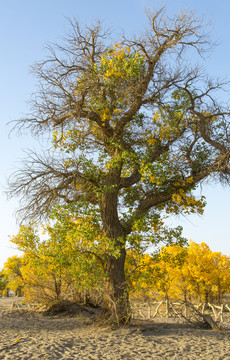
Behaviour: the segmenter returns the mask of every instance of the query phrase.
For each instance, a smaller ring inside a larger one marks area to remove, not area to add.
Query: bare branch
[[[111,223],[104,226],[109,229],[120,222],[117,209],[119,202],[128,207],[123,193],[140,184],[133,211],[134,217],[147,213],[150,208],[169,201],[174,190],[175,179],[193,176],[194,185],[213,174],[228,180],[229,172],[229,119],[230,111],[219,104],[214,95],[225,83],[207,81],[201,71],[196,67],[191,67],[185,59],[187,49],[193,49],[201,55],[212,46],[208,40],[203,22],[192,14],[181,13],[172,18],[167,17],[164,9],[154,12],[148,12],[149,26],[145,33],[130,39],[124,36],[121,46],[129,46],[130,57],[140,56],[143,61],[137,76],[122,78],[113,82],[107,81],[101,62],[109,53],[111,39],[108,30],[104,30],[100,21],[91,27],[83,27],[75,20],[70,22],[70,30],[63,44],[52,44],[48,46],[49,58],[33,66],[33,71],[39,80],[39,91],[33,96],[31,115],[20,120],[17,124],[19,129],[24,127],[37,135],[44,131],[57,131],[59,138],[56,142],[57,147],[70,135],[71,147],[65,146],[63,151],[70,154],[71,166],[64,165],[67,157],[54,158],[47,153],[47,157],[31,154],[25,163],[24,169],[17,172],[11,179],[11,196],[22,196],[23,208],[23,216],[43,216],[57,202],[76,202],[83,199],[102,207],[103,219],[108,219]],[[142,161],[155,171],[160,171],[165,174],[165,180],[161,180],[161,186],[157,186],[152,182],[142,181]],[[161,123],[154,122],[151,116],[152,112],[158,112]],[[178,92],[178,100],[174,95]]]
[[[15,196],[21,196],[22,209],[19,212],[20,217],[25,220],[29,217],[39,219],[46,216],[49,211],[57,202],[66,203],[73,203],[78,201],[81,199],[86,199],[90,202],[95,203],[96,200],[91,189],[96,185],[93,180],[85,177],[78,169],[78,163],[75,164],[75,169],[69,170],[67,166],[64,165],[65,161],[60,159],[58,160],[53,158],[51,154],[39,155],[33,152],[29,152],[26,160],[25,160],[23,169],[19,170],[12,174],[9,183],[10,189],[7,195],[11,198]],[[80,190],[76,191],[76,184],[83,184]]]

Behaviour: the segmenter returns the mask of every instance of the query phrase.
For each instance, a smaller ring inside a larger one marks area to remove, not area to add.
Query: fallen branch
[[[204,308],[202,308],[202,313],[191,303],[186,302],[186,306],[191,309],[193,310],[196,320],[202,320],[205,325],[209,328],[213,329],[214,330],[224,330],[223,326],[222,328],[216,321],[214,321],[210,314],[204,314]],[[189,319],[182,315],[185,319],[191,323],[192,323],[191,318]]]

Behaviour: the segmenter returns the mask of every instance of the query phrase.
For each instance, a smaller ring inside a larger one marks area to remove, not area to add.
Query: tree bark
[[[122,248],[119,257],[111,256],[108,258],[107,265],[107,275],[106,292],[105,296],[107,301],[105,306],[108,314],[111,319],[117,321],[118,325],[128,323],[131,315],[130,310],[130,306],[129,297],[126,284],[125,273],[124,269],[125,267],[125,262],[126,252],[124,248]]]
[[[119,324],[123,324],[129,322],[130,318],[130,305],[125,276],[125,263],[126,253],[125,246],[126,238],[125,231],[119,219],[118,212],[118,194],[116,190],[109,190],[104,193],[100,202],[100,208],[104,231],[106,236],[111,243],[112,247],[111,252],[110,249],[107,256],[106,271],[105,302],[105,309],[108,316]],[[115,174],[110,174],[107,179],[107,184],[116,183],[116,175],[119,179],[119,173]]]

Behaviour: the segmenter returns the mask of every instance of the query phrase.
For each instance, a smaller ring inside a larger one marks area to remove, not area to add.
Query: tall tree
[[[20,120],[18,124],[20,128],[24,126],[36,135],[49,130],[53,137],[52,142],[54,149],[42,155],[30,153],[23,166],[11,179],[11,196],[22,196],[21,214],[23,219],[44,216],[56,203],[71,204],[81,212],[83,205],[97,212],[104,238],[110,246],[106,259],[106,270],[108,275],[107,290],[110,300],[106,308],[111,315],[115,307],[119,322],[127,321],[129,310],[124,268],[127,246],[141,246],[148,235],[151,242],[157,239],[149,235],[159,228],[161,223],[160,212],[175,213],[203,212],[204,198],[196,199],[192,192],[200,182],[213,176],[218,180],[229,179],[229,145],[228,110],[216,102],[213,95],[222,85],[205,79],[204,75],[196,67],[192,67],[186,59],[186,53],[191,57],[192,52],[203,54],[209,47],[202,23],[192,15],[181,13],[170,20],[164,10],[148,13],[149,27],[142,35],[131,38],[122,37],[119,43],[110,46],[110,35],[98,22],[95,26],[82,28],[76,21],[71,22],[71,29],[64,44],[50,45],[48,59],[32,67],[39,80],[40,89],[33,98],[32,115]]]

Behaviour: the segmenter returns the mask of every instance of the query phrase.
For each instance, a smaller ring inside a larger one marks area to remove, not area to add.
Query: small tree
[[[54,150],[43,155],[30,154],[24,165],[11,180],[11,196],[22,196],[21,218],[42,217],[57,203],[70,204],[78,211],[89,208],[97,213],[104,241],[108,244],[106,252],[107,293],[110,299],[105,307],[109,315],[114,315],[115,307],[119,324],[129,319],[129,303],[124,270],[127,246],[142,246],[146,239],[155,244],[157,229],[162,211],[175,214],[197,212],[202,214],[205,198],[196,199],[193,192],[199,183],[214,176],[216,180],[229,180],[229,131],[228,122],[229,110],[217,103],[213,96],[222,84],[205,81],[203,74],[196,68],[189,66],[185,56],[188,50],[201,54],[209,47],[201,22],[192,15],[180,14],[171,19],[167,17],[164,10],[148,13],[149,27],[144,34],[131,38],[123,37],[114,45],[109,44],[110,36],[99,23],[92,27],[81,28],[77,22],[71,22],[71,31],[68,35],[65,44],[49,47],[50,55],[48,59],[32,67],[39,80],[40,88],[33,100],[32,115],[19,121],[19,126],[24,126],[36,134],[47,130],[52,132]],[[95,239],[95,245],[102,246]]]
[[[7,282],[7,288],[10,290],[14,291],[16,296],[22,296],[23,290],[23,280],[22,276],[21,269],[23,265],[23,258],[16,255],[15,256],[9,257],[5,263],[2,272],[2,274]]]
[[[159,254],[155,265],[159,275],[155,277],[155,288],[158,293],[166,300],[173,299],[173,300],[177,299],[181,297],[182,289],[177,285],[181,280],[181,270],[186,259],[187,253],[187,248],[179,245],[172,245],[168,246],[163,246]]]
[[[60,241],[61,233],[58,237],[54,235],[46,241],[41,241],[39,237],[37,229],[35,225],[30,224],[28,227],[21,227],[19,233],[10,240],[17,245],[20,250],[24,252],[24,265],[21,269],[21,273],[23,278],[25,289],[25,295],[27,299],[36,301],[49,303],[55,300],[59,300],[63,298],[63,294],[66,292],[72,281],[70,274],[68,273],[70,262],[65,251],[65,246],[64,241],[61,245]]]
[[[230,291],[230,257],[222,254],[219,252],[214,252],[213,255],[213,260],[215,264],[215,270],[213,276],[213,296],[217,301],[220,304],[223,295],[228,294]]]
[[[129,292],[138,296],[151,298],[156,297],[162,297],[167,301],[169,298],[174,299],[181,295],[181,289],[177,288],[177,283],[181,278],[181,269],[186,258],[187,251],[187,247],[182,246],[186,244],[186,239],[181,237],[182,228],[180,226],[174,234],[175,239],[177,237],[177,244],[174,244],[166,246],[162,246],[160,250],[151,255],[147,253],[141,253],[136,250],[128,250],[126,260],[126,276],[129,288]],[[169,244],[169,239],[166,240]]]
[[[200,244],[190,241],[187,258],[182,269],[182,275],[186,287],[190,294],[207,303],[215,299],[220,302],[221,297],[229,291],[230,287],[230,262],[229,257],[218,252],[212,252],[206,243],[202,243]]]
[[[6,278],[2,271],[0,273],[0,297],[2,297],[3,293],[6,288],[8,283]]]
[[[21,269],[22,278],[24,283],[26,299],[48,304],[57,301],[65,299],[70,296],[73,288],[80,289],[82,284],[81,277],[76,251],[77,243],[75,238],[74,244],[68,238],[71,236],[66,227],[64,230],[60,223],[57,223],[52,226],[43,229],[44,235],[49,238],[45,240],[41,240],[38,231],[37,226],[33,224],[21,227],[19,233],[11,238],[11,242],[17,245],[18,249],[24,252],[24,264]],[[75,252],[74,261],[73,260],[73,252]]]

